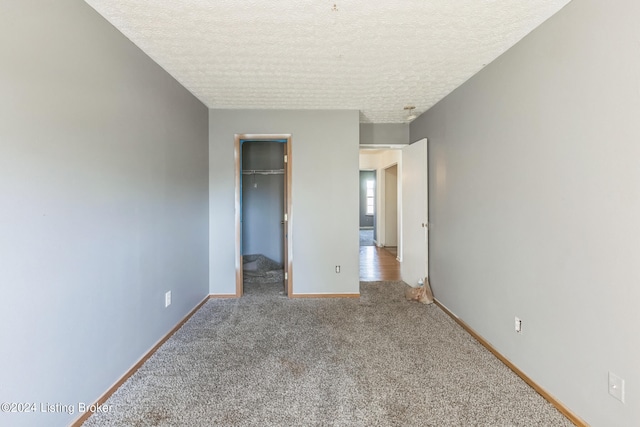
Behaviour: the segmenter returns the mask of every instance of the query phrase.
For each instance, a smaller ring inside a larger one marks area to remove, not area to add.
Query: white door
[[[402,249],[401,275],[404,282],[412,286],[416,286],[419,280],[428,277],[428,202],[427,139],[425,138],[405,147],[402,151]]]

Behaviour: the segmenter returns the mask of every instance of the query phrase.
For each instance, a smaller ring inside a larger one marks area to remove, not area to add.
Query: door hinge
[[[288,220],[288,216],[285,212],[284,217],[284,221],[287,221]]]
[[[288,278],[288,274],[286,271],[284,274],[284,279],[287,280]]]
[[[284,162],[287,163],[288,161],[288,156],[286,155],[284,155]]]

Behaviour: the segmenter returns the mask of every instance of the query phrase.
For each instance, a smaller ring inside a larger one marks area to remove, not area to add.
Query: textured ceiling
[[[281,0],[275,1],[223,0],[85,0],[95,9],[210,108],[307,109],[360,109],[361,122],[394,123],[406,121],[405,105],[414,105],[418,113],[425,111],[510,47],[565,5],[570,0],[412,0],[396,1],[350,0]]]

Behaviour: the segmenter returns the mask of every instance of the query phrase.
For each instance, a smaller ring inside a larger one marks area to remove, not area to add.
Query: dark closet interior
[[[280,285],[284,291],[284,198],[285,184],[284,165],[285,144],[279,142],[263,141],[250,141],[242,143],[242,215],[241,219],[242,233],[243,277],[245,292],[253,286],[264,284]]]

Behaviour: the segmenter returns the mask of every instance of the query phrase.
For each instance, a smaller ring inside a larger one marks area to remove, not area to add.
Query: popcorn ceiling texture
[[[410,104],[421,114],[501,54],[569,2],[569,0],[406,0],[401,2],[361,0],[313,0],[250,1],[228,0],[85,0],[95,9],[210,108],[255,109],[358,109],[362,123],[399,123],[405,121],[407,115],[403,107]]]

